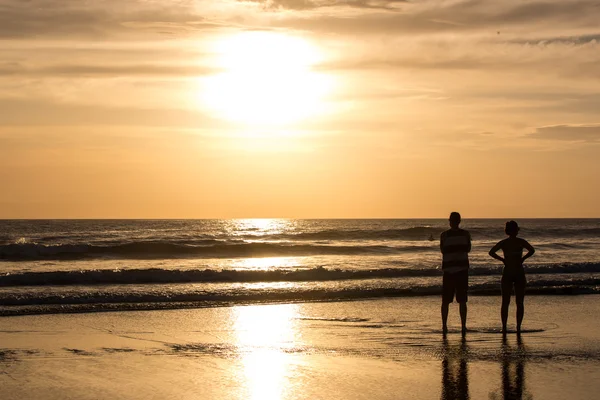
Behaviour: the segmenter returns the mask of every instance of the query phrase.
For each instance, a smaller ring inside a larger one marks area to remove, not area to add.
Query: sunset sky
[[[467,1],[337,0],[212,1],[105,0],[0,0],[0,218],[230,218],[237,217],[392,218],[445,217],[454,209],[466,217],[600,217],[600,3],[596,1],[543,1],[506,0]]]

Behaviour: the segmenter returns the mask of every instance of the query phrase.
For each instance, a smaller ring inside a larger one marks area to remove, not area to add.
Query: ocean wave
[[[268,235],[267,238],[275,240],[336,240],[340,241],[349,240],[383,240],[387,239],[404,240],[427,240],[432,236],[438,238],[444,229],[434,227],[419,226],[399,229],[370,230],[366,229],[352,230],[324,230],[312,232],[288,233]]]
[[[180,270],[153,268],[147,269],[97,270],[58,271],[42,272],[25,272],[0,275],[0,286],[80,285],[135,284],[201,283],[206,282],[237,282],[241,283],[256,282],[282,282],[352,280],[379,279],[440,276],[442,272],[438,269],[411,268],[343,269],[318,267],[309,269],[235,270],[224,270],[202,269]],[[559,264],[526,266],[525,271],[529,274],[563,274],[600,273],[600,263],[581,263],[577,264]],[[473,267],[469,270],[471,275],[478,276],[499,275],[502,269],[495,267]]]
[[[447,227],[415,226],[407,228],[374,230],[367,229],[347,230],[325,230],[309,232],[273,234],[264,235],[264,239],[281,240],[330,240],[334,241],[359,240],[407,240],[412,241],[429,240],[433,237],[436,242]],[[561,228],[551,227],[545,228],[529,228],[525,226],[522,230],[523,234],[529,237],[568,239],[575,237],[600,237],[600,228],[565,227]],[[497,228],[485,227],[467,227],[474,240],[481,239],[499,239],[504,238],[503,223],[499,223]],[[248,239],[257,236],[247,235]]]
[[[572,226],[559,228],[553,227],[547,227],[527,228],[526,226],[521,230],[524,235],[530,235],[538,237],[572,238],[573,237],[595,237],[600,236],[600,228],[596,227],[586,227]]]
[[[104,258],[130,258],[134,259],[196,257],[245,257],[262,256],[391,254],[405,252],[432,251],[436,247],[441,233],[446,227],[422,225],[405,228],[375,229],[325,229],[310,231],[265,232],[258,230],[247,229],[243,232],[234,232],[210,230],[188,232],[180,229],[173,231],[133,230],[125,236],[113,234],[109,231],[64,232],[18,236],[0,236],[0,259],[14,260]],[[600,228],[569,225],[564,227],[523,227],[523,235],[537,247],[558,251],[597,246],[600,235]],[[488,245],[504,237],[501,223],[496,227],[469,227],[475,246]]]
[[[283,288],[266,290],[246,289],[184,292],[171,291],[163,292],[96,291],[75,293],[69,292],[60,294],[39,292],[19,293],[0,292],[0,315],[12,315],[103,311],[117,311],[227,306],[247,304],[356,300],[374,298],[429,296],[438,296],[442,293],[440,283],[433,285],[425,285],[413,287],[336,287],[307,289]],[[589,279],[567,283],[560,280],[536,281],[528,285],[528,295],[575,295],[600,293],[600,279]],[[490,284],[472,284],[469,289],[469,293],[476,296],[501,295],[498,283]]]
[[[108,258],[129,258],[140,259],[163,258],[220,258],[243,257],[280,256],[335,255],[366,255],[389,254],[407,252],[430,251],[431,246],[399,246],[371,245],[353,246],[308,244],[270,243],[259,242],[249,243],[230,242],[217,240],[206,240],[189,244],[154,241],[147,241],[105,246],[84,244],[72,244],[50,245],[31,243],[16,243],[0,246],[0,259],[17,260],[59,259]]]

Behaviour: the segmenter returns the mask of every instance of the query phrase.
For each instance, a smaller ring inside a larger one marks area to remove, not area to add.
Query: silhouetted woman
[[[512,221],[506,222],[505,232],[509,237],[497,243],[489,252],[490,256],[503,262],[504,264],[501,283],[502,297],[501,317],[502,321],[502,332],[506,334],[507,328],[508,311],[512,289],[514,284],[517,307],[517,333],[520,334],[521,330],[521,326],[524,314],[524,299],[526,282],[525,273],[523,266],[523,262],[534,254],[535,250],[526,240],[517,237],[519,230],[518,222]],[[502,249],[504,257],[499,256],[497,252]],[[529,251],[523,256],[524,249]]]

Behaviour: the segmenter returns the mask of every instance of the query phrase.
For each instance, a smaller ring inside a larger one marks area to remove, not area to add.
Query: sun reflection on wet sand
[[[290,380],[293,376],[293,366],[290,359],[292,356],[289,352],[299,338],[296,328],[297,305],[288,304],[269,307],[253,306],[236,308],[234,326],[238,347],[240,348],[242,368],[240,379],[244,381],[244,387],[246,392],[242,398],[268,400],[277,400],[289,397]]]

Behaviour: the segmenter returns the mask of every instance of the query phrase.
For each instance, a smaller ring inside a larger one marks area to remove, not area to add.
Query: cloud
[[[528,136],[535,139],[556,140],[567,141],[576,142],[574,141],[596,143],[600,142],[600,124],[580,125],[557,125],[541,127],[537,128],[535,132]]]
[[[401,33],[409,34],[482,31],[494,34],[498,31],[510,34],[519,33],[541,37],[560,28],[572,30],[578,28],[595,30],[591,32],[577,32],[578,36],[597,35],[597,22],[600,18],[600,8],[596,0],[552,1],[537,1],[524,3],[519,0],[470,0],[462,1],[428,0],[416,2],[404,0],[242,0],[235,3],[220,1],[215,2],[140,0],[96,0],[92,2],[75,0],[0,0],[0,38],[72,39],[83,38],[101,38],[133,35],[140,39],[186,34],[229,27],[244,29],[268,28],[299,29],[311,31],[355,34],[382,33],[386,34]]]
[[[587,34],[572,36],[563,36],[545,37],[541,37],[529,39],[522,39],[514,40],[513,43],[530,44],[534,44],[545,45],[559,43],[559,44],[580,45],[584,45],[590,43],[600,43],[600,35],[598,32],[593,34]]]
[[[202,112],[179,109],[122,107],[77,105],[37,100],[24,100],[4,98],[0,98],[0,107],[3,111],[0,115],[0,126],[138,126],[202,128],[213,128],[224,125],[220,122]]]
[[[199,15],[188,2],[131,1],[125,2],[113,0],[97,0],[93,2],[74,0],[0,0],[0,39],[19,39],[28,38],[45,39],[62,37],[72,39],[79,37],[92,38],[102,38],[114,36],[129,31],[144,30],[146,35],[151,31],[159,35],[176,31],[210,29],[222,26],[217,22],[208,20]]]
[[[534,33],[539,36],[541,32],[547,30],[556,32],[558,28],[585,28],[597,30],[597,22],[600,18],[600,8],[597,2],[586,0],[566,2],[534,2],[524,4],[520,1],[469,0],[456,2],[438,1],[410,2],[401,7],[401,12],[390,12],[384,10],[377,12],[346,14],[334,12],[309,16],[296,13],[279,19],[281,26],[285,26],[321,32],[354,34],[363,33],[404,33],[408,34],[483,31],[495,34],[499,32],[512,34],[516,32],[528,34]]]
[[[35,67],[27,67],[18,63],[8,63],[0,64],[0,77],[5,76],[32,76],[39,77],[58,76],[81,77],[111,77],[134,76],[162,76],[181,77],[198,76],[212,74],[218,72],[218,69],[201,66],[185,65],[154,64],[130,65],[64,65],[59,65]]]
[[[372,9],[393,10],[397,9],[398,5],[408,3],[408,0],[239,0],[243,3],[253,3],[261,5],[264,9],[271,10],[312,10],[322,8],[344,7],[364,9]]]
[[[409,41],[393,38],[379,44],[368,39],[362,40],[358,39],[349,47],[333,55],[316,67],[324,71],[365,71],[372,70],[396,72],[410,70],[423,74],[433,71],[444,73],[462,73],[462,71],[474,71],[482,73],[507,74],[519,73],[524,74],[534,73],[538,77],[542,76],[579,81],[589,78],[600,78],[600,43],[589,43],[579,46],[575,46],[564,43],[556,43],[549,45],[507,43],[499,40],[465,37],[435,39],[422,38]]]

